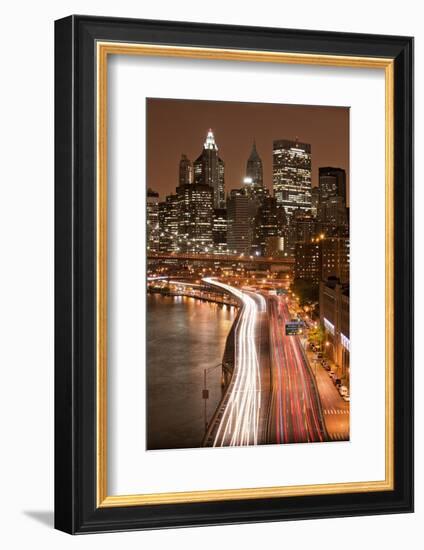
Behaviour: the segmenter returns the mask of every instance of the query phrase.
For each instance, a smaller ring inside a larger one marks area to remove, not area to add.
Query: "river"
[[[221,363],[227,336],[236,315],[236,308],[201,301],[184,297],[165,297],[159,294],[148,294],[147,299],[147,446],[149,450],[199,447],[204,434],[205,422],[204,401],[201,396],[204,383],[204,369],[211,369],[207,374],[207,387],[209,391],[209,397],[207,401],[207,418],[210,419],[221,397],[221,368],[211,368]]]

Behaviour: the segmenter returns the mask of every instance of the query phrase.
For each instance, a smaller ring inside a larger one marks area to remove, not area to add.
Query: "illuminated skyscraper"
[[[147,232],[146,237],[147,245],[147,249],[150,251],[159,252],[159,194],[150,188],[147,191],[147,206],[146,210],[147,226],[146,228]]]
[[[206,253],[211,251],[213,246],[212,225],[213,227],[213,189],[208,185],[194,183],[182,185],[177,188],[178,214],[178,248],[183,252]]]
[[[159,248],[160,252],[174,252],[178,251],[178,196],[173,194],[167,196],[165,201],[159,203]]]
[[[214,252],[218,254],[227,253],[227,209],[214,209],[213,216],[213,228],[212,228],[214,248]]]
[[[294,211],[299,209],[306,213],[310,213],[311,209],[311,145],[288,140],[277,140],[273,142],[273,185],[274,195],[279,206],[283,207],[287,216],[289,222]]]
[[[224,162],[218,155],[218,148],[212,130],[209,129],[203,148],[201,155],[193,162],[194,174],[194,184],[200,184],[212,186],[214,197],[214,208],[225,208],[224,170]]]
[[[179,166],[179,185],[189,184],[193,182],[193,167],[192,163],[188,157],[184,154],[182,154]]]

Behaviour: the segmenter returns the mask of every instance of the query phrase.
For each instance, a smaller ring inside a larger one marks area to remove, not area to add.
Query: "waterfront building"
[[[212,129],[209,129],[206,139],[204,143],[202,153],[193,163],[194,179],[195,184],[209,185],[213,190],[213,208],[225,208],[225,204],[224,161],[218,156],[218,149]]]
[[[299,209],[305,213],[311,213],[311,145],[289,140],[282,139],[273,141],[273,191],[278,205],[284,208],[289,223],[291,217],[295,211]]]
[[[147,193],[146,222],[146,233],[147,251],[159,252],[159,194],[150,188],[148,188]]]

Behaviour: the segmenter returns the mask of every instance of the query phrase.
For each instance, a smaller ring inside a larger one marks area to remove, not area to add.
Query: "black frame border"
[[[127,530],[242,523],[412,512],[413,506],[413,38],[409,37],[159,21],[73,15],[55,22],[55,528],[72,534]],[[392,58],[395,64],[394,131],[394,309],[395,313],[394,372],[394,415],[395,489],[390,491],[211,502],[96,508],[96,140],[96,107],[95,103],[96,73],[95,45],[97,40],[209,47],[368,57]]]

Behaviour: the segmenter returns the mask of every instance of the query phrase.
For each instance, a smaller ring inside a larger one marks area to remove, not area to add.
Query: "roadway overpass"
[[[186,253],[162,253],[149,251],[147,256],[148,260],[173,260],[208,263],[233,264],[254,264],[260,266],[271,266],[280,267],[280,269],[285,270],[291,269],[294,265],[294,259],[286,257],[271,257],[259,256],[237,255],[204,254]]]

